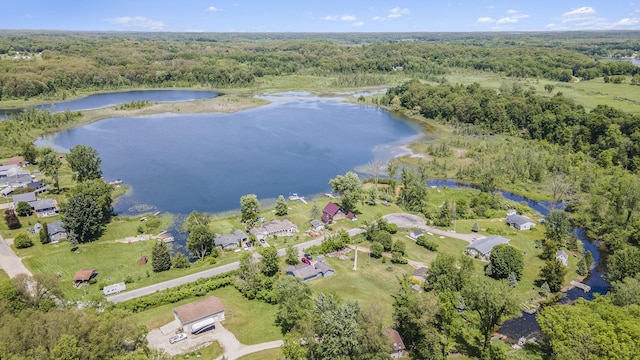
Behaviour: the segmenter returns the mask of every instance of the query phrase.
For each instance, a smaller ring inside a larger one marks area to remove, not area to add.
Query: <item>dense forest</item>
[[[0,62],[0,100],[40,97],[44,99],[66,97],[69,92],[80,89],[94,90],[133,87],[201,86],[218,88],[251,86],[257,78],[269,75],[302,74],[307,75],[374,74],[390,73],[401,67],[406,75],[424,79],[434,78],[457,68],[491,71],[514,77],[545,78],[567,82],[574,77],[589,79],[605,75],[635,75],[639,68],[630,63],[599,61],[600,56],[622,56],[637,48],[639,42],[630,40],[616,42],[608,35],[587,46],[582,38],[569,39],[511,35],[495,37],[485,36],[442,35],[426,37],[415,34],[380,34],[378,43],[369,42],[370,38],[349,34],[327,38],[305,34],[291,35],[274,34],[269,41],[259,40],[250,35],[169,34],[165,36],[147,34],[61,33],[9,33],[0,33],[0,55],[5,55]],[[344,45],[347,40],[358,42],[349,46]]]

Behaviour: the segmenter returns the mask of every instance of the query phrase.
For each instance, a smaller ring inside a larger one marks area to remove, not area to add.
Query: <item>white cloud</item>
[[[336,15],[332,15],[328,16],[325,16],[323,19],[323,20],[332,21],[338,20],[339,17]]]
[[[504,18],[498,19],[496,22],[496,24],[515,23],[518,23],[518,19],[517,19],[510,17],[506,17]]]
[[[131,17],[125,16],[127,17],[119,17],[106,20],[120,26],[128,28],[140,29],[151,30],[161,30],[167,25],[162,22],[150,19],[150,18],[139,16]]]
[[[357,27],[359,27],[364,25],[364,22],[360,21],[362,22],[357,22],[352,24],[352,26]]]
[[[591,15],[596,14],[596,12],[592,7],[584,6],[586,7],[582,7],[563,13],[562,15],[566,17],[578,16]]]
[[[479,23],[492,23],[496,21],[492,18],[490,17],[480,17],[482,18],[478,18],[476,22]]]
[[[342,15],[340,18],[341,21],[355,21],[357,19],[356,16],[352,15]]]
[[[492,5],[487,6],[488,9],[492,9],[496,8]]]
[[[328,15],[321,19],[328,21],[334,21],[338,20],[345,21],[353,21],[357,20],[357,17],[353,15],[345,14],[343,15]]]
[[[371,19],[374,21],[383,21],[387,19],[384,17],[379,16],[375,16]]]
[[[395,7],[395,8],[390,9],[387,14],[388,15],[382,16],[374,16],[373,20],[376,21],[383,21],[387,19],[390,19],[402,17],[404,15],[408,15],[410,14],[410,10],[406,8]]]
[[[640,19],[636,18],[624,18],[614,23],[613,26],[630,26],[638,24],[640,21]]]
[[[213,12],[222,11],[222,9],[218,8],[217,8],[214,6],[209,6],[205,11],[209,12]]]
[[[520,12],[518,10],[510,9],[505,12],[508,14],[516,14]]]

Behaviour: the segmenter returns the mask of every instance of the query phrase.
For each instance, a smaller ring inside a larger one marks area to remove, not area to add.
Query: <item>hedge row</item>
[[[172,288],[156,292],[149,295],[133,299],[117,304],[116,307],[129,310],[135,313],[141,312],[158,306],[174,303],[187,298],[204,296],[211,291],[234,284],[236,272],[232,272],[201,279],[194,282],[185,284]]]

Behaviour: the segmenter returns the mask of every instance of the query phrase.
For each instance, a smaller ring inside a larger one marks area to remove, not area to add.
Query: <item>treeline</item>
[[[558,47],[553,48],[529,46],[519,41],[501,41],[481,36],[477,42],[415,41],[403,41],[345,46],[320,38],[281,39],[277,36],[261,41],[238,38],[233,41],[223,37],[219,41],[214,35],[172,34],[160,36],[125,34],[94,35],[81,33],[52,33],[23,35],[10,33],[0,37],[0,54],[21,52],[33,55],[31,60],[3,58],[0,62],[0,100],[38,97],[47,98],[62,98],[79,89],[93,90],[132,87],[204,86],[215,87],[250,87],[257,79],[267,75],[357,75],[361,77],[347,80],[340,78],[336,81],[336,86],[352,86],[378,84],[381,80],[370,75],[389,73],[399,70],[422,78],[444,74],[455,68],[473,69],[500,73],[508,76],[546,78],[561,81],[570,81],[573,75],[587,79],[607,75],[635,75],[639,68],[628,62],[601,62],[579,52]]]
[[[16,154],[26,144],[31,144],[36,136],[51,131],[62,128],[64,126],[73,122],[81,115],[80,112],[72,112],[68,110],[58,113],[52,113],[47,110],[42,110],[31,108],[18,113],[14,113],[7,119],[0,122],[0,153],[0,157],[7,157]]]
[[[541,140],[569,148],[576,153],[581,152],[596,159],[602,167],[620,166],[633,172],[640,170],[640,118],[605,105],[600,105],[589,112],[558,92],[554,97],[538,96],[517,86],[510,88],[503,88],[498,92],[482,87],[476,83],[467,86],[446,84],[440,85],[427,85],[414,80],[389,90],[382,101],[386,105],[415,110],[427,118],[438,119],[455,126],[472,127],[485,133],[517,135],[526,139]]]

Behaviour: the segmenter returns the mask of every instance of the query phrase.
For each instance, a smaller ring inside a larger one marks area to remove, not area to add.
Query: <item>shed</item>
[[[473,256],[479,256],[487,259],[491,252],[494,247],[500,244],[507,244],[510,240],[501,236],[497,235],[492,235],[485,238],[475,241],[466,247],[466,252]]]
[[[86,284],[87,283],[92,279],[98,276],[98,274],[95,269],[85,269],[83,270],[78,270],[74,276],[73,280],[76,285]]]
[[[414,230],[408,235],[414,240],[423,235],[423,231],[421,230]]]
[[[311,223],[311,228],[316,231],[320,231],[320,230],[324,229],[324,224],[322,221],[314,219],[315,220],[311,220],[310,225]]]
[[[568,261],[569,257],[567,253],[563,250],[561,250],[557,252],[555,256],[555,259],[564,265],[565,267],[568,266]]]
[[[408,355],[403,340],[398,332],[395,329],[387,328],[383,330],[383,331],[390,341],[393,346],[393,350],[390,354],[391,358],[395,359],[402,358],[406,358]]]
[[[173,311],[175,319],[179,321],[184,332],[190,332],[194,324],[206,320],[212,319],[216,321],[221,321],[225,319],[225,311],[224,306],[220,300],[220,299],[214,296],[212,296],[175,308]]]
[[[139,264],[142,265],[146,265],[148,261],[148,259],[146,255],[142,256],[141,257],[139,260]]]
[[[68,238],[68,234],[61,221],[55,221],[57,222],[53,222],[47,226],[47,230],[50,242],[55,244],[59,242],[59,240]]]
[[[530,230],[536,224],[526,217],[520,215],[514,214],[507,216],[506,221],[509,226],[513,226],[515,228],[519,230]]]

